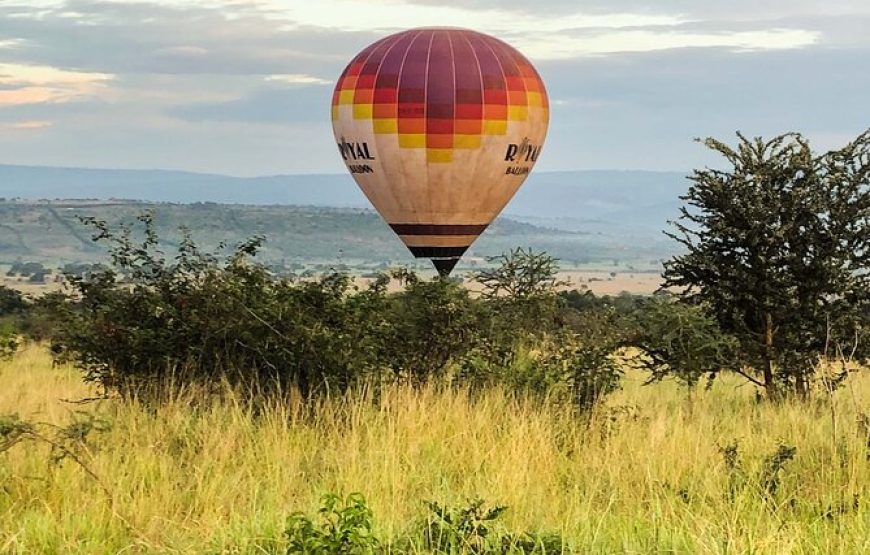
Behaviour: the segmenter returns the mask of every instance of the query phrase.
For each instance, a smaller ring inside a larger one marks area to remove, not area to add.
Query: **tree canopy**
[[[676,230],[669,234],[688,250],[665,263],[665,286],[678,289],[685,300],[706,305],[722,329],[739,340],[740,359],[736,362],[750,379],[773,395],[788,391],[804,392],[821,356],[842,360],[867,354],[867,306],[870,296],[870,148],[870,130],[840,149],[817,155],[803,136],[792,132],[769,140],[740,136],[736,148],[709,137],[702,144],[723,156],[727,168],[695,170],[679,221],[672,223]]]

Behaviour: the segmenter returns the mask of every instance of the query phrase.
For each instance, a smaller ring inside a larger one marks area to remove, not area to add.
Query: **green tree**
[[[723,333],[705,306],[691,304],[659,295],[644,300],[631,315],[631,322],[626,344],[639,348],[642,354],[633,360],[636,364],[650,372],[650,383],[670,376],[685,384],[693,387],[705,374],[712,378],[725,369],[741,373],[745,372],[736,362],[737,342],[733,336]]]
[[[567,283],[559,279],[559,260],[544,252],[537,252],[519,247],[497,256],[486,258],[495,267],[474,273],[472,277],[482,286],[481,296],[499,315],[499,325],[508,327],[512,333],[517,330],[536,333],[552,329],[560,324],[558,316],[562,300],[557,294],[557,289]]]
[[[396,275],[405,281],[404,290],[390,297],[385,315],[389,336],[381,342],[386,359],[396,375],[402,378],[408,378],[414,383],[424,383],[429,379],[441,376],[448,364],[469,350],[481,339],[481,314],[465,288],[450,280],[438,278],[431,281],[420,280],[414,273],[406,272]]]
[[[483,295],[487,298],[493,298],[502,295],[515,299],[529,299],[545,296],[550,296],[556,288],[564,283],[557,278],[559,269],[558,260],[544,252],[537,253],[529,249],[519,247],[501,255],[486,258],[488,262],[495,264],[495,268],[478,271],[473,278],[483,286]]]
[[[29,305],[23,295],[18,291],[5,286],[0,286],[0,316],[15,315],[20,314],[26,310]]]
[[[870,130],[840,150],[814,155],[807,140],[799,134],[785,134],[770,140],[748,139],[738,133],[739,144],[734,148],[710,137],[702,143],[723,156],[729,168],[696,170],[690,178],[693,183],[683,200],[687,203],[671,237],[683,244],[688,251],[665,263],[665,286],[679,289],[683,298],[707,306],[723,331],[733,335],[739,343],[740,363],[751,381],[765,389],[769,397],[789,392],[807,393],[810,379],[821,357],[848,353],[865,354],[866,343],[862,341],[870,279]]]

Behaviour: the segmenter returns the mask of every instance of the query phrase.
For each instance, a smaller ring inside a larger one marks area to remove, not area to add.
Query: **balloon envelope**
[[[442,275],[448,274],[468,248],[509,202],[537,161],[547,132],[549,107],[544,84],[532,64],[514,48],[497,39],[468,29],[422,28],[400,32],[377,41],[358,54],[345,69],[335,87],[332,103],[333,127],[339,151],[349,171],[371,203],[416,257],[430,258]]]

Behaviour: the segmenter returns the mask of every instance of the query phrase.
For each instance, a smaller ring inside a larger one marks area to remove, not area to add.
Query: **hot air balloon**
[[[534,67],[521,53],[501,40],[475,31],[451,28],[419,28],[392,34],[368,46],[351,61],[338,80],[332,100],[332,122],[338,149],[347,167],[366,197],[416,258],[430,258],[441,276],[447,276],[467,249],[503,209],[527,177],[539,156],[547,132],[549,107],[544,84]]]

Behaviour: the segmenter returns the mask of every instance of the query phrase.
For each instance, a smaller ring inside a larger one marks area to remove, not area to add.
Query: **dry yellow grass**
[[[260,553],[279,548],[286,515],[297,510],[313,511],[322,492],[364,492],[374,512],[380,536],[398,537],[422,515],[424,499],[458,503],[475,496],[510,506],[504,522],[509,529],[557,530],[566,536],[578,553],[870,553],[870,472],[867,431],[858,420],[870,406],[870,378],[858,375],[832,399],[809,403],[757,404],[750,389],[729,381],[690,395],[672,383],[645,387],[632,378],[589,423],[564,410],[528,400],[513,400],[497,390],[481,394],[395,387],[376,400],[360,392],[305,408],[297,399],[277,404],[256,416],[231,399],[198,406],[183,397],[154,411],[113,400],[85,407],[112,420],[112,430],[94,438],[84,460],[110,491],[111,498],[76,464],[48,465],[48,448],[19,445],[0,456],[0,553]],[[0,363],[0,414],[16,413],[30,420],[64,424],[79,407],[59,400],[92,394],[71,367],[52,368],[47,353],[33,345],[12,361]],[[719,449],[736,441],[746,477],[763,476],[765,460],[781,443],[797,447],[796,458],[783,466],[778,495],[769,499],[752,487],[738,487],[732,497],[728,493],[732,476]]]

